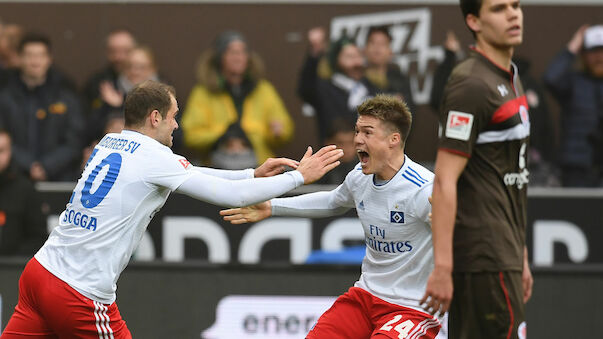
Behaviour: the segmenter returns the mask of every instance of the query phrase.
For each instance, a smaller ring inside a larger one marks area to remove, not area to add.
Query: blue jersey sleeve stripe
[[[425,182],[426,182],[429,181],[424,178],[416,171],[409,166],[408,169],[418,176],[421,179]]]
[[[428,181],[424,180],[423,180],[418,177],[412,173],[408,171],[405,171],[404,173],[414,178],[422,184],[426,183]]]
[[[410,178],[404,173],[403,172],[402,176],[407,179],[407,180],[411,182],[419,187],[421,187],[421,184],[418,183]]]

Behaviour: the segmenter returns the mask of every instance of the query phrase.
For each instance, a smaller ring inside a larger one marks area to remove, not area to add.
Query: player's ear
[[[157,110],[156,109],[150,112],[149,118],[152,126],[157,126],[161,121],[161,113]]]
[[[395,132],[390,135],[390,147],[396,147],[402,142],[400,133],[396,132]]]
[[[481,23],[479,17],[476,16],[472,14],[468,14],[465,19],[466,23],[470,30],[477,33],[477,32],[481,31]]]

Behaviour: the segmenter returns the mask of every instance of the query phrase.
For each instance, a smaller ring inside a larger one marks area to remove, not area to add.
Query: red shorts
[[[361,288],[351,287],[348,291],[337,299],[329,310],[322,315],[315,326],[309,333],[306,338],[315,339],[366,339],[373,338],[412,339],[427,338],[432,339],[436,337],[440,329],[440,322],[431,315],[409,308],[389,303],[372,295]]]
[[[24,338],[81,338],[112,339],[128,339],[132,337],[115,303],[108,305],[91,300],[80,294],[67,284],[46,270],[34,257],[27,264],[21,276],[19,283],[19,296],[18,303],[0,339]]]

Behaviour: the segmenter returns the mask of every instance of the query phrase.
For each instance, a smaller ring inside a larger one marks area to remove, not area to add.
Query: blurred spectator
[[[321,143],[325,141],[332,124],[336,119],[346,119],[355,124],[357,116],[356,107],[369,97],[374,96],[379,90],[369,82],[365,76],[365,64],[363,56],[360,50],[353,40],[343,37],[331,44],[327,53],[326,33],[322,27],[311,29],[308,33],[308,38],[310,45],[310,50],[302,68],[298,85],[298,93],[302,99],[313,107],[316,113],[318,131]],[[328,79],[319,76],[318,71],[319,62],[325,55],[332,73]]]
[[[124,116],[123,112],[115,112],[108,115],[104,124],[103,136],[109,133],[119,133],[123,130],[125,122]],[[82,155],[82,161],[80,166],[80,170],[84,171],[83,170],[94,148],[98,143],[100,138],[94,140],[91,144],[84,149]]]
[[[52,61],[50,40],[44,35],[27,34],[19,44],[20,64],[19,71],[12,76],[5,88],[0,91],[0,124],[13,135],[13,159],[18,169],[26,173],[33,181],[45,181],[72,180],[76,178],[82,144],[81,139],[83,123],[79,104],[74,93],[63,85],[64,81],[61,75],[51,68]]]
[[[264,77],[262,61],[256,53],[249,51],[247,41],[239,32],[228,31],[219,35],[215,41],[213,48],[203,53],[200,59],[198,69],[198,83],[191,91],[182,119],[182,126],[185,144],[199,153],[206,161],[208,156],[213,167],[235,169],[254,167],[268,158],[274,156],[273,149],[289,141],[293,133],[293,123],[276,90]]]
[[[6,130],[0,129],[0,256],[32,256],[41,246],[47,237],[46,222],[42,209],[42,204],[38,194],[31,183],[15,169],[12,163],[11,138]]]
[[[23,34],[21,27],[15,24],[0,24],[1,28],[0,29],[0,88],[4,87],[7,83],[11,73],[14,69],[18,68],[19,64],[18,44]]]
[[[595,167],[595,158],[601,156],[603,149],[595,149],[595,141],[601,137],[602,131],[597,128],[603,118],[603,25],[589,27],[585,25],[577,30],[567,45],[553,60],[546,71],[544,77],[544,81],[562,107],[561,128],[560,162],[562,169],[562,182],[564,186],[587,187],[593,187],[601,184],[601,176]],[[580,65],[573,67],[578,56]]]
[[[445,57],[443,61],[439,64],[434,73],[434,78],[430,96],[430,104],[436,114],[438,113],[446,83],[454,67],[460,61],[464,59],[465,55],[461,47],[460,42],[453,31],[449,30],[446,34],[446,39],[444,43]]]
[[[528,162],[528,169],[530,173],[530,186],[536,186],[557,187],[561,185],[559,169],[557,165],[558,147],[557,138],[555,133],[557,120],[551,113],[547,104],[545,97],[545,90],[541,83],[531,73],[531,62],[521,56],[517,56],[512,59],[517,67],[528,105],[530,118],[530,134]]]
[[[88,144],[97,140],[104,136],[109,117],[117,115],[123,115],[123,105],[126,95],[134,86],[147,80],[152,80],[159,81],[158,72],[154,56],[150,48],[143,46],[138,46],[130,50],[125,61],[125,68],[121,74],[117,78],[117,87],[114,87],[109,81],[100,83],[99,92],[102,103],[100,106],[92,110],[88,119],[87,128],[87,136],[86,143]]]
[[[91,110],[100,108],[105,101],[101,93],[101,86],[105,87],[110,86],[114,88],[118,88],[118,82],[119,76],[125,72],[130,51],[136,46],[136,40],[131,32],[123,28],[113,30],[109,33],[106,39],[106,51],[107,65],[97,73],[91,76],[84,87],[85,109],[87,112]]]
[[[531,124],[528,168],[530,173],[530,186],[560,186],[558,170],[556,166],[555,137],[554,119],[545,101],[543,86],[530,73],[531,62],[524,58],[516,56],[512,59],[517,67],[528,104]],[[430,103],[435,112],[439,112],[443,92],[447,81],[455,65],[464,58],[465,54],[458,39],[453,31],[448,31],[444,45],[445,51],[445,58],[435,71]]]
[[[331,125],[325,141],[325,145],[333,144],[344,151],[344,156],[340,159],[340,165],[336,167],[323,176],[318,183],[321,184],[340,185],[347,175],[359,162],[354,142],[355,132],[355,124],[350,122],[348,119],[336,119]]]
[[[18,67],[20,59],[18,51],[18,46],[21,39],[23,35],[23,31],[20,25],[13,24],[3,24],[0,33],[0,68],[9,69]]]
[[[411,92],[409,78],[402,74],[400,67],[392,62],[393,52],[391,48],[392,38],[387,27],[383,26],[374,26],[369,29],[366,44],[364,51],[367,65],[366,74],[367,79],[378,88],[379,92],[397,96],[404,100],[412,113],[415,111],[415,107]]]

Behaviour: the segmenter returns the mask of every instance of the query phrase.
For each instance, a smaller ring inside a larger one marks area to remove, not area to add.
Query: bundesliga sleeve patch
[[[187,159],[183,158],[179,160],[180,164],[186,169],[188,169],[189,166],[191,166],[191,164]]]
[[[449,111],[446,126],[445,132],[445,136],[448,138],[466,141],[468,141],[471,134],[472,127],[474,119],[473,115],[468,113],[456,111]]]

